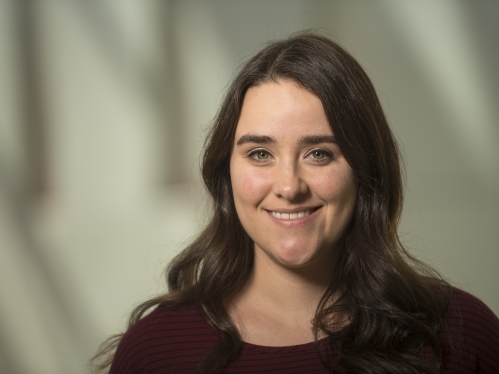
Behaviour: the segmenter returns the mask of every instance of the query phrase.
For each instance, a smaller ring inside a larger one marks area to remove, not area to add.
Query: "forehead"
[[[282,137],[312,135],[333,135],[321,101],[316,95],[289,80],[282,80],[277,82],[265,83],[249,89],[246,93],[236,131],[236,138],[249,133],[272,136],[277,138]]]

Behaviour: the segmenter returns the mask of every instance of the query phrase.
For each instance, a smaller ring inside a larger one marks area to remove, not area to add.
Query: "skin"
[[[341,255],[340,239],[352,218],[357,197],[357,183],[352,171],[335,141],[321,102],[318,97],[287,79],[250,88],[246,94],[236,131],[230,165],[231,180],[236,208],[241,223],[255,244],[255,259],[253,271],[245,287],[230,303],[229,311],[244,341],[258,345],[277,346],[299,344],[313,341],[311,322],[320,299],[328,285]],[[285,215],[304,211],[311,214],[290,219]],[[270,212],[278,212],[282,218],[276,218]]]

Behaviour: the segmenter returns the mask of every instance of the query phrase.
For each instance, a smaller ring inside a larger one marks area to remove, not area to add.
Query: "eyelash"
[[[257,162],[264,162],[268,160],[268,159],[273,156],[267,150],[263,149],[256,149],[248,153],[247,157]],[[317,148],[319,149],[314,149],[307,153],[308,154],[304,157],[307,157],[311,156],[316,152],[320,153],[324,155],[324,157],[320,159],[313,157],[314,161],[318,163],[324,163],[333,159],[334,158],[333,154],[329,151],[323,149]],[[259,153],[264,153],[268,156],[266,157],[268,158],[262,159],[257,158]]]
[[[271,155],[267,150],[263,149],[256,149],[248,153],[247,157],[257,162],[264,162],[268,160],[268,158],[266,159],[261,159],[257,158],[259,153],[264,153],[268,156],[271,157]]]
[[[323,163],[331,161],[334,157],[334,155],[329,151],[322,149],[318,148],[320,149],[314,149],[309,152],[306,156],[306,157],[311,156],[315,153],[318,152],[318,153],[322,153],[324,156],[323,158],[319,159],[313,157],[313,158],[316,162]]]

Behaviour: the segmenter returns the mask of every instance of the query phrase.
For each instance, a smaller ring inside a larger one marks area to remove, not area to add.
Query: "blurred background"
[[[0,0],[0,372],[11,374],[51,374],[86,373],[88,360],[104,337],[124,329],[130,310],[140,302],[165,290],[163,270],[168,261],[195,235],[205,220],[207,204],[199,176],[199,156],[205,134],[214,117],[225,90],[238,67],[267,42],[303,29],[315,29],[339,42],[356,57],[373,80],[407,162],[406,203],[400,233],[410,251],[437,268],[452,283],[478,296],[499,315],[499,20],[499,1],[392,0],[356,1],[283,0],[139,1],[134,0],[62,1]]]

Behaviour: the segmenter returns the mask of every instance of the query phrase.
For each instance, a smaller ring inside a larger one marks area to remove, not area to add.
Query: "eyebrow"
[[[268,144],[275,144],[276,140],[273,138],[269,136],[259,135],[248,134],[244,135],[238,140],[236,144],[239,145],[247,143]]]
[[[302,136],[298,142],[300,144],[314,145],[324,143],[330,143],[337,144],[335,137],[332,135],[313,135],[309,136]]]
[[[332,135],[311,135],[309,136],[303,136],[298,140],[298,144],[302,144],[313,145],[324,143],[330,143],[337,144],[335,137]],[[275,139],[269,136],[262,135],[246,134],[239,139],[236,144],[239,145],[247,143],[266,144],[274,144],[278,142]]]

